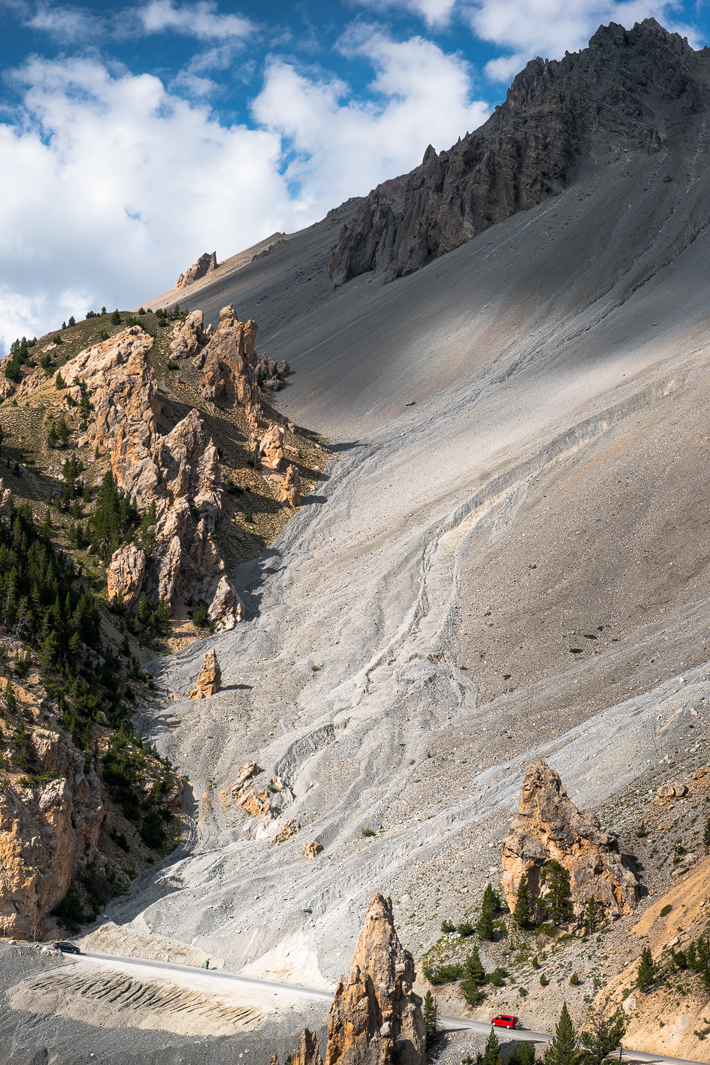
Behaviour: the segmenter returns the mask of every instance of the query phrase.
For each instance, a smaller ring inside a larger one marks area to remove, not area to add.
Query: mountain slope
[[[136,724],[189,777],[197,800],[194,850],[169,869],[143,874],[128,898],[112,905],[112,919],[216,953],[235,969],[296,979],[304,969],[332,982],[347,966],[355,934],[375,888],[392,895],[403,942],[418,958],[439,939],[441,918],[471,916],[484,883],[501,875],[497,846],[515,813],[525,766],[541,756],[558,772],[575,805],[600,811],[604,829],[621,828],[630,799],[708,761],[710,523],[707,507],[709,325],[707,120],[694,101],[706,99],[709,60],[651,22],[629,32],[599,31],[592,49],[540,73],[540,94],[564,72],[564,93],[581,92],[595,68],[605,71],[600,122],[579,136],[563,189],[386,285],[386,271],[361,273],[334,290],[327,267],[343,223],[355,226],[364,201],[349,202],[318,225],[280,241],[257,260],[222,269],[179,291],[179,302],[201,308],[213,324],[226,303],[260,322],[260,347],[295,369],[277,403],[291,421],[312,425],[331,439],[334,453],[313,495],[264,556],[237,567],[234,576],[251,618],[233,630],[155,664],[162,699],[137,711]],[[248,815],[231,789],[250,759],[258,763],[253,788],[283,787],[278,817]],[[215,645],[223,674],[223,691],[197,704],[168,697],[194,684],[205,651]],[[539,98],[521,96],[513,128],[540,125]],[[650,892],[657,869],[650,853],[642,884]],[[663,77],[653,75],[654,49],[661,50]],[[300,848],[314,841],[324,849],[311,859]],[[292,821],[284,843],[270,842]]]

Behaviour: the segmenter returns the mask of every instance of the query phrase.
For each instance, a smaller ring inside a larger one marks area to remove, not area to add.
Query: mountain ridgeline
[[[655,152],[665,143],[686,136],[692,119],[705,110],[710,99],[710,51],[694,51],[685,39],[664,29],[653,19],[647,19],[628,31],[616,23],[600,27],[582,52],[567,55],[560,62],[534,58],[514,80],[504,101],[482,127],[460,139],[450,150],[438,153],[429,145],[420,166],[405,176],[382,183],[365,198],[354,220],[343,226],[329,263],[330,276],[337,287],[370,270],[390,280],[413,272],[517,212],[531,209],[565,189],[570,171],[582,157],[617,146]]]

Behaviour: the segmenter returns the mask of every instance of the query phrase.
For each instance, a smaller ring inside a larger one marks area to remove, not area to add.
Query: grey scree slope
[[[430,863],[448,862],[472,888],[500,864],[493,845],[515,813],[524,767],[540,754],[552,762],[578,806],[596,806],[617,790],[651,782],[664,755],[684,750],[687,710],[696,708],[693,757],[706,751],[708,596],[708,232],[709,177],[703,115],[688,118],[688,146],[649,154],[624,150],[611,136],[571,175],[567,192],[486,232],[415,274],[384,287],[366,274],[333,292],[325,265],[348,204],[333,217],[275,246],[265,258],[180,295],[214,322],[226,302],[260,324],[258,349],[296,369],[278,404],[292,420],[320,429],[337,452],[319,486],[270,552],[236,572],[251,614],[237,629],[156,664],[156,680],[166,694],[138,713],[137,724],[189,775],[194,793],[194,833],[174,857],[138,879],[129,898],[112,904],[111,917],[220,955],[228,967],[313,984],[319,972],[328,985],[346,968],[366,904],[377,888],[394,896],[405,943],[417,952],[436,937],[439,919],[424,886]],[[293,787],[296,803],[267,828],[218,798],[249,757]],[[207,702],[169,701],[167,691],[186,693],[209,646],[216,646],[226,688]],[[302,832],[280,847],[268,842],[286,817],[300,820]],[[301,857],[299,846],[316,838],[325,848],[316,861]],[[422,927],[405,926],[405,916],[422,905]]]

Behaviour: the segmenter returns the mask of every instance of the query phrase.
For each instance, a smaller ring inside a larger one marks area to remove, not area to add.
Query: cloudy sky
[[[628,27],[651,14],[699,47],[710,39],[708,3],[653,0],[284,0],[148,0],[132,4],[90,2],[77,6],[34,0],[0,0],[0,354],[16,336],[39,334],[99,306],[128,308],[165,290],[205,249],[224,258],[277,230],[293,231],[320,219],[332,206],[418,164],[428,143],[441,150],[484,121],[524,62],[537,55],[554,59],[584,46],[599,24],[613,20]]]

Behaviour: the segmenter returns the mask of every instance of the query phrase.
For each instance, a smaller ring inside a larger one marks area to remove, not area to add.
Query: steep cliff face
[[[49,778],[39,785],[16,773],[4,781],[0,793],[0,929],[3,935],[34,937],[41,935],[44,915],[65,896],[75,874],[100,858],[97,845],[104,814],[99,778],[80,751],[56,730],[31,723],[22,727],[25,745],[37,775]],[[17,695],[26,707],[33,703],[30,694],[17,688]]]
[[[615,836],[601,831],[598,819],[592,812],[580,811],[568,797],[558,774],[540,759],[526,771],[518,814],[511,826],[502,852],[503,886],[509,908],[514,911],[519,883],[525,877],[531,908],[546,895],[547,889],[543,869],[549,861],[558,862],[567,871],[574,919],[581,920],[588,902],[593,899],[598,913],[606,917],[617,917],[632,913],[639,900],[639,884],[635,875],[623,862]]]
[[[656,152],[675,123],[702,109],[708,98],[708,56],[693,51],[684,39],[663,29],[654,19],[648,19],[628,31],[614,23],[597,31],[586,49],[558,61],[532,60],[513,82],[506,99],[482,127],[439,155],[430,145],[420,166],[405,177],[382,184],[367,196],[354,222],[343,227],[329,264],[332,281],[337,285],[373,269],[389,280],[408,274],[517,212],[529,210],[565,189],[570,168],[586,152],[608,149],[610,144]]]

